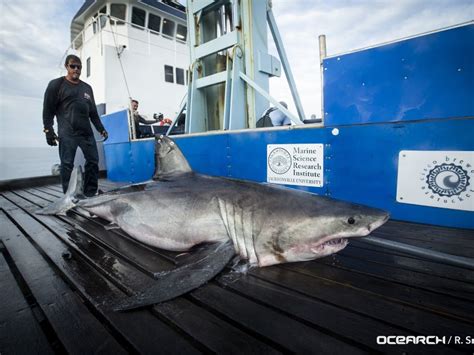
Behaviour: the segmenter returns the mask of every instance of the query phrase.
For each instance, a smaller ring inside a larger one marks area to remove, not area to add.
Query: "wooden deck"
[[[100,353],[294,353],[437,353],[473,353],[474,345],[455,343],[434,345],[377,345],[376,337],[380,335],[432,335],[447,336],[474,337],[474,271],[423,260],[355,241],[337,255],[311,262],[288,264],[250,270],[246,275],[225,271],[210,283],[180,298],[141,310],[123,313],[111,311],[106,305],[154,282],[150,273],[174,267],[174,254],[149,248],[132,240],[122,230],[104,230],[105,221],[73,211],[66,217],[39,216],[32,212],[58,198],[62,194],[59,185],[46,185],[0,192],[0,286],[2,295],[0,305],[0,354],[63,353],[79,354]],[[474,231],[444,228],[390,221],[372,235],[444,252],[474,258]],[[104,180],[100,185],[106,190],[115,186]]]

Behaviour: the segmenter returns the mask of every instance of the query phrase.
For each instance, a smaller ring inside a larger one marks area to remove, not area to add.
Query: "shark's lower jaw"
[[[314,254],[318,255],[318,257],[326,256],[337,252],[343,249],[347,246],[348,242],[347,238],[339,238],[335,239],[332,239],[316,246],[312,247],[311,250]]]

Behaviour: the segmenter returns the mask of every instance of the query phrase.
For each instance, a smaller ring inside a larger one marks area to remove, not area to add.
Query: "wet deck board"
[[[57,352],[79,353],[102,352],[227,353],[345,353],[402,352],[459,353],[472,352],[474,348],[469,344],[427,346],[417,345],[383,346],[376,343],[377,335],[407,335],[474,336],[474,273],[468,270],[418,258],[355,241],[337,255],[310,262],[289,264],[251,270],[246,274],[233,273],[229,268],[207,285],[174,300],[136,311],[121,313],[112,311],[109,304],[153,283],[152,273],[173,268],[176,262],[175,254],[148,247],[132,239],[119,229],[106,230],[107,222],[80,211],[71,211],[65,216],[55,217],[34,215],[35,210],[54,201],[62,194],[61,187],[56,184],[0,192],[0,251],[0,266],[2,297],[8,297],[0,308],[0,354],[25,353],[34,348],[40,353]],[[474,257],[474,231],[390,221],[375,232],[376,236],[452,254]],[[109,190],[117,186],[109,181],[101,181],[101,189]]]
[[[2,298],[2,302],[0,302],[0,341],[2,353],[26,353],[32,348],[37,349],[38,353],[50,354],[54,353],[46,337],[41,328],[40,323],[35,317],[33,310],[29,306],[3,255],[0,255],[0,274]]]

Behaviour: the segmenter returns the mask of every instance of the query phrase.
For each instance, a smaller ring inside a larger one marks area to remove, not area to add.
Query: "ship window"
[[[104,16],[106,13],[106,6],[104,6],[104,7],[100,9],[98,13],[94,14],[93,19],[93,33],[95,34],[98,30],[100,24],[100,29],[104,28],[106,24],[107,18],[108,17]]]
[[[187,35],[187,27],[180,24],[178,24],[177,27],[177,32],[176,37],[177,39],[182,41],[186,41]]]
[[[76,49],[81,47],[83,43],[82,36],[78,36],[78,37],[74,42],[73,48]]]
[[[91,73],[91,59],[89,56],[86,61],[86,73],[87,77],[90,77]]]
[[[134,24],[138,25],[142,27],[145,27],[146,12],[144,10],[134,7],[132,9],[132,21],[131,19],[132,24]]]
[[[186,86],[189,82],[189,72],[190,71],[186,70]]]
[[[168,65],[166,65],[164,66],[165,76],[165,82],[169,82],[172,83],[174,82],[173,67]]]
[[[163,26],[162,33],[165,35],[172,37],[174,37],[175,31],[175,23],[172,21],[167,19],[163,19]]]
[[[148,19],[148,28],[153,31],[158,32],[160,32],[161,19],[160,17],[150,13]]]
[[[184,70],[180,68],[176,68],[176,83],[179,84],[184,85],[185,81],[184,80]]]
[[[107,21],[107,17],[106,15],[107,11],[106,10],[106,6],[105,6],[99,10],[99,19],[100,27],[101,29],[105,27]]]
[[[110,14],[112,18],[113,17],[124,20],[126,19],[126,5],[124,4],[111,4],[111,10]],[[115,22],[118,24],[116,25],[122,25],[125,23],[121,21],[118,21],[111,21],[112,24],[115,24]]]

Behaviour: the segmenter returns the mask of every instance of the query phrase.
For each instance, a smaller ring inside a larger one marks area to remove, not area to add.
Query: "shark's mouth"
[[[347,245],[348,241],[347,238],[336,238],[338,239],[333,239],[326,242],[321,245],[324,246],[336,246],[345,244],[344,245],[344,246]]]
[[[316,253],[320,253],[325,251],[332,250],[332,252],[335,252],[341,250],[347,246],[348,242],[347,238],[335,238],[337,239],[332,239],[312,247],[311,250]]]

